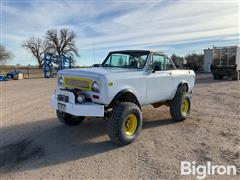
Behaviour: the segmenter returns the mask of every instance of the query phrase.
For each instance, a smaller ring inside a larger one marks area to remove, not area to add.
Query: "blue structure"
[[[71,56],[67,57],[69,56],[63,55],[60,57],[59,65],[59,69],[57,70],[67,69],[68,68],[72,68],[72,60]]]
[[[72,60],[71,56],[61,55],[60,57],[58,56],[47,53],[45,53],[44,56],[43,60],[44,62],[44,78],[50,78],[54,76],[54,74],[56,74],[58,70],[64,70],[62,69],[72,68]]]

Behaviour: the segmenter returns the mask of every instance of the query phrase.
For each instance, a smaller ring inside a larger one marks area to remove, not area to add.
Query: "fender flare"
[[[181,86],[186,85],[187,87],[187,93],[189,91],[189,87],[187,81],[183,80],[178,84],[178,86],[175,91],[172,97],[173,98],[174,98],[178,90]]]
[[[128,102],[133,102],[138,105],[141,110],[141,106],[137,98],[137,97],[132,90],[128,88],[129,89],[124,89],[118,92],[114,97],[108,106],[109,107],[113,107],[113,106],[118,99],[124,94],[127,93],[129,93],[133,96],[131,97],[135,99],[133,101],[133,99]]]
[[[178,85],[176,92],[181,86],[182,86],[186,85],[187,89],[187,93],[189,90],[188,82],[184,80],[182,80]]]

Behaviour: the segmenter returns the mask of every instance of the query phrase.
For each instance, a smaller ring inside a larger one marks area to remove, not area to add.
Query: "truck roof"
[[[136,52],[149,53],[155,53],[159,54],[166,55],[164,52],[160,51],[145,50],[121,50],[117,51],[112,51],[109,53],[132,53]]]

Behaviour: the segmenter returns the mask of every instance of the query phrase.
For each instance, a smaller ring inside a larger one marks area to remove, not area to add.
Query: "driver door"
[[[147,91],[146,102],[149,103],[153,103],[168,100],[171,96],[174,90],[173,87],[173,82],[172,71],[167,68],[167,59],[164,55],[154,54],[153,53],[149,68],[150,71],[147,78]]]

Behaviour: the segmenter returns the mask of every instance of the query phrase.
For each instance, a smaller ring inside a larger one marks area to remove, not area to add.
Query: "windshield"
[[[103,67],[113,67],[128,68],[141,69],[144,67],[149,53],[145,52],[122,52],[120,53],[110,53],[103,63],[102,64]]]

